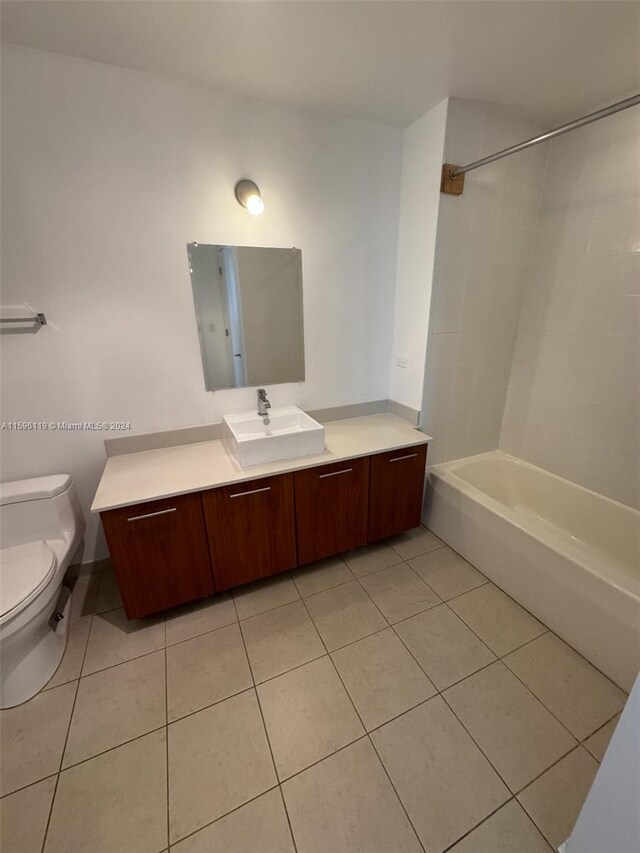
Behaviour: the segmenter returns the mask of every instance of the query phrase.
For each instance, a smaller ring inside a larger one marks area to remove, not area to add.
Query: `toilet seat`
[[[33,599],[46,584],[54,573],[57,565],[56,555],[51,547],[43,540],[0,549],[0,624],[17,614]]]

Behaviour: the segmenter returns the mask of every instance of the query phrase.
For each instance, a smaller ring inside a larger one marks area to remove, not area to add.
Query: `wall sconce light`
[[[235,186],[235,196],[239,204],[246,209],[253,215],[258,215],[262,213],[264,209],[264,204],[261,198],[260,191],[257,185],[252,181],[248,179],[240,179]]]

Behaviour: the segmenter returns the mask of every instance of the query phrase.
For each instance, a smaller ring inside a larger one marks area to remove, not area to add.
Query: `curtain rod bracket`
[[[456,195],[462,195],[465,173],[469,172],[553,138],[611,115],[634,106],[640,105],[640,94],[637,94],[534,137],[463,166],[458,166],[444,163],[441,180],[441,192]]]
[[[442,167],[441,180],[441,185],[440,189],[442,193],[454,195],[462,195],[464,187],[464,172],[456,173],[456,171],[459,167],[453,164],[448,163],[444,163]]]

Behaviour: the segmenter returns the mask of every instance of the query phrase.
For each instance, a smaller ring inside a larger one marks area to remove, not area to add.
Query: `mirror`
[[[273,248],[228,246],[193,243],[187,246],[206,388],[212,390],[303,381],[305,377],[303,319],[301,250],[293,248]]]

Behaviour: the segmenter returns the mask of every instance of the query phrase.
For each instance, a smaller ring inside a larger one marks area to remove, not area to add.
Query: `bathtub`
[[[496,451],[428,467],[425,518],[430,529],[624,689],[630,689],[640,668],[640,512],[502,452]]]

